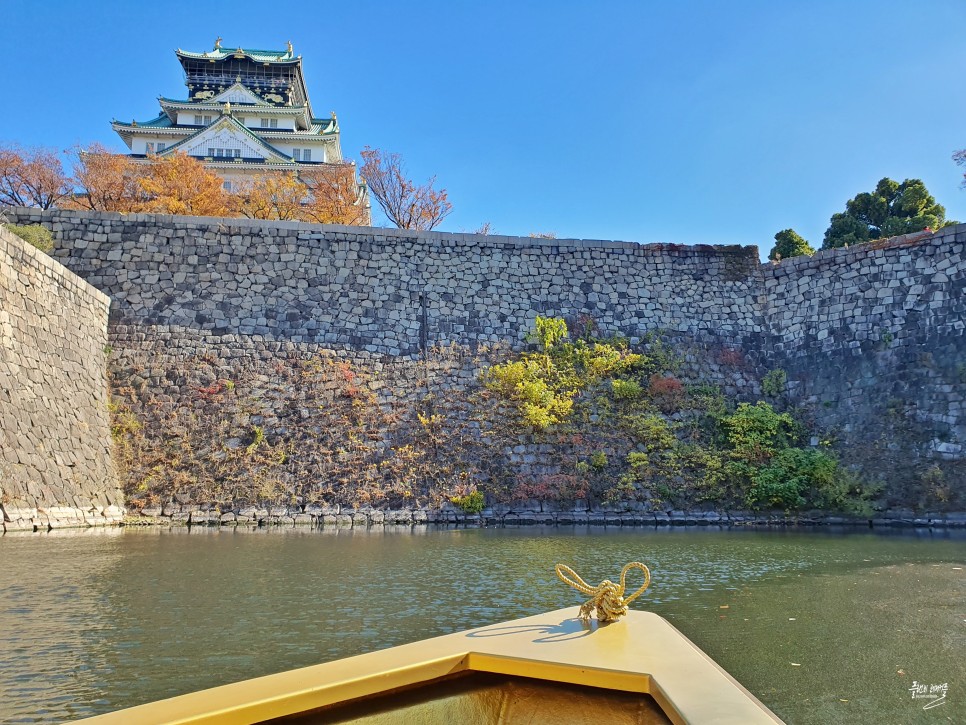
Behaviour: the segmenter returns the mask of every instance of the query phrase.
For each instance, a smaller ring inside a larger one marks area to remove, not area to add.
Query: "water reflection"
[[[552,570],[557,562],[569,563],[591,583],[616,576],[628,560],[648,563],[653,584],[634,605],[666,616],[789,722],[862,721],[890,705],[904,722],[919,713],[903,688],[902,677],[944,678],[950,682],[950,701],[966,689],[963,667],[963,590],[961,532],[898,537],[851,531],[846,535],[669,528],[665,530],[537,529],[246,529],[197,527],[190,529],[100,530],[7,536],[0,539],[3,583],[0,587],[0,720],[7,722],[58,722],[211,686],[577,604],[582,597],[558,582]]]

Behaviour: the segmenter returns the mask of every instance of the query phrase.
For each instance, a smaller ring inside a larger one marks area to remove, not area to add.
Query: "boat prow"
[[[82,722],[110,725],[185,723],[234,725],[295,718],[294,722],[393,722],[393,711],[400,710],[400,722],[601,722],[659,722],[749,725],[782,721],[665,619],[651,612],[631,611],[619,621],[606,624],[582,620],[574,607],[407,644],[384,650],[222,686],[91,718]],[[465,720],[470,711],[475,719]]]

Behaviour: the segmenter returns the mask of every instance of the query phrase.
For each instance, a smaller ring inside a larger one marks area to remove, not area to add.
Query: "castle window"
[[[299,161],[301,157],[301,153],[300,149],[294,147],[293,152],[293,157],[295,161]]]
[[[158,142],[156,145],[156,151],[159,153],[163,151],[166,147],[166,143],[162,142]]]
[[[147,142],[146,145],[146,153],[150,155],[154,153],[154,146],[155,146],[153,142]]]
[[[207,150],[207,156],[213,158],[241,158],[241,153],[240,149],[232,149],[209,147]]]
[[[202,123],[202,116],[198,114],[194,114],[194,125],[201,125]]]
[[[311,159],[311,149],[304,149],[302,153],[302,160],[305,161],[310,161]]]
[[[232,190],[232,182],[227,180],[223,182],[223,190],[231,192]]]

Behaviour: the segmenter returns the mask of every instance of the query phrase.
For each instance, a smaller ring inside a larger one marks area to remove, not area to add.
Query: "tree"
[[[360,202],[360,192],[355,175],[355,167],[351,164],[338,164],[294,173],[282,172],[262,176],[244,186],[233,198],[233,211],[249,218],[262,219],[293,220],[317,223],[352,225],[368,224],[368,210]]]
[[[348,164],[330,165],[314,170],[302,171],[300,177],[308,192],[308,199],[303,210],[303,217],[306,222],[349,225],[364,225],[370,223],[368,208],[362,204],[362,193],[356,180],[355,165]]]
[[[307,194],[306,186],[301,183],[295,173],[279,172],[261,176],[255,180],[244,185],[232,199],[235,211],[246,217],[254,219],[268,219],[285,221],[302,219],[302,210]]]
[[[74,182],[77,188],[68,205],[75,208],[126,213],[138,211],[147,201],[139,181],[143,171],[130,157],[112,153],[99,144],[94,144],[85,150],[75,149],[72,154],[74,158]]]
[[[230,200],[223,188],[223,179],[208,170],[198,161],[180,152],[167,156],[153,158],[147,166],[144,175],[139,178],[139,186],[147,197],[140,210],[150,213],[205,216],[226,216],[230,206]]]
[[[956,164],[962,166],[966,166],[966,149],[962,149],[954,153],[952,157]],[[966,187],[966,173],[964,173],[964,178],[962,184],[965,189]]]
[[[72,192],[70,178],[65,174],[62,164],[56,152],[49,149],[35,147],[24,149],[17,146],[0,146],[0,203],[14,206],[37,207],[44,209],[50,209]]]
[[[846,203],[846,212],[833,214],[823,241],[822,248],[832,248],[929,229],[937,229],[946,225],[945,208],[938,204],[920,179],[907,179],[901,184],[889,178],[882,178],[872,193],[861,193]]]
[[[803,255],[811,256],[815,253],[815,249],[811,247],[807,241],[792,229],[785,229],[775,234],[775,239],[776,243],[768,255],[769,259],[775,261]]]
[[[380,150],[367,147],[360,153],[365,162],[361,170],[371,192],[389,219],[400,228],[422,230],[432,230],[453,210],[447,198],[447,192],[443,189],[437,191],[433,187],[435,176],[422,185],[416,185],[405,176],[401,156],[397,153],[384,153]]]

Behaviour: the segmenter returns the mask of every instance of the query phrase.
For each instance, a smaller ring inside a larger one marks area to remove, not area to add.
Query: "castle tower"
[[[131,157],[140,160],[182,152],[199,160],[222,177],[227,190],[235,192],[262,173],[285,171],[291,172],[318,171],[343,166],[338,121],[334,112],[327,118],[315,118],[303,77],[302,56],[295,56],[290,42],[285,50],[225,49],[218,37],[212,50],[200,53],[177,50],[176,54],[183,69],[188,93],[186,101],[159,97],[161,112],[155,119],[127,123],[115,120],[112,125],[131,151]],[[365,208],[365,223],[369,223],[369,197],[364,181],[355,181],[356,204]]]

